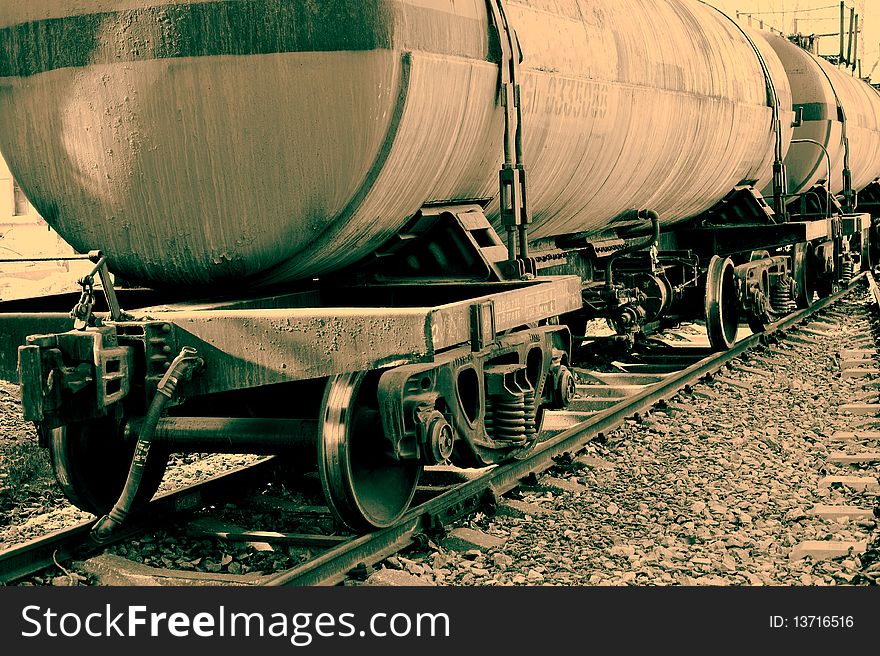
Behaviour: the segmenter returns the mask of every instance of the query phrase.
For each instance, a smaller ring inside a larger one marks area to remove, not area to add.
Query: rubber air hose
[[[98,543],[105,542],[118,527],[124,522],[131,510],[138,492],[147,464],[156,427],[164,412],[167,403],[173,398],[179,381],[188,378],[195,370],[204,366],[204,361],[193,348],[184,347],[174,360],[157,386],[157,390],[140,430],[126,482],[121,495],[109,513],[97,521],[91,531],[91,538]]]

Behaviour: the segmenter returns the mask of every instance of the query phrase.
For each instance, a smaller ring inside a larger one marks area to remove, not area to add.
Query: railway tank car
[[[5,2],[0,27],[7,52],[0,90],[0,144],[34,203],[59,233],[82,251],[101,249],[114,273],[156,287],[276,282],[320,275],[359,261],[394,236],[423,205],[453,200],[497,198],[505,118],[498,94],[501,43],[493,27],[492,5],[484,0],[446,1],[401,0],[333,1],[93,2]],[[651,208],[667,223],[699,214],[715,204],[743,179],[770,181],[774,139],[761,66],[748,39],[734,23],[711,8],[691,3],[630,0],[622,2],[508,2],[506,19],[517,27],[523,122],[523,159],[528,163],[532,238],[601,232],[632,209]],[[781,87],[787,85],[777,58],[766,52]],[[497,199],[488,212],[499,226]]]
[[[35,422],[63,490],[76,505],[102,516],[94,531],[101,540],[157,490],[169,451],[280,454],[296,469],[316,467],[328,506],[341,522],[358,531],[387,527],[408,510],[423,467],[446,463],[477,468],[528,453],[540,443],[543,412],[566,407],[575,392],[572,338],[589,319],[605,319],[628,346],[670,322],[704,319],[712,348],[730,348],[743,319],[756,332],[870,262],[870,234],[879,210],[875,90],[786,43],[745,28],[697,0],[248,0],[78,0],[0,1],[0,147],[29,197],[56,230],[96,263],[79,296],[0,303],[0,369],[6,378],[20,377],[25,417]],[[832,158],[830,178],[817,170],[816,120],[829,134],[821,143]],[[827,85],[803,82],[804,63],[827,75]],[[115,289],[111,273],[145,288]]]
[[[785,166],[787,174],[787,197],[792,213],[801,216],[830,215],[834,212],[876,215],[880,196],[877,181],[880,170],[880,91],[823,58],[806,51],[779,35],[764,32],[760,34],[781,59],[792,90],[793,108],[798,116]],[[813,268],[827,272],[834,268],[834,243],[805,243],[799,255],[814,262]],[[865,269],[878,262],[876,228],[872,226],[863,237],[854,240],[852,246],[858,253],[857,259]],[[816,283],[803,278],[799,282],[803,292],[811,295]],[[846,277],[855,267],[850,260],[838,262]],[[827,280],[819,284],[827,291]]]
[[[788,195],[795,196],[810,189],[822,180],[829,180],[829,191],[835,195],[850,195],[866,187],[875,180],[880,170],[880,94],[874,88],[823,59],[818,58],[778,35],[763,32],[762,38],[766,40],[781,59],[792,88],[793,107],[801,117],[800,124],[794,131],[790,155],[786,161],[788,172]]]

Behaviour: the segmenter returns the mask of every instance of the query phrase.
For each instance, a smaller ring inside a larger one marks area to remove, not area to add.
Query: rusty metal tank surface
[[[794,107],[803,109],[803,125],[794,131],[794,138],[816,141],[826,148],[831,161],[830,190],[837,195],[844,189],[843,174],[844,159],[843,126],[838,113],[838,102],[842,107],[847,120],[846,133],[850,148],[850,166],[853,178],[852,185],[856,191],[861,190],[880,175],[880,93],[848,72],[812,55],[781,37],[763,32],[763,37],[777,53],[786,69],[792,90]],[[796,143],[791,145],[786,163],[788,169],[789,193],[801,193],[828,176],[828,164],[824,152],[812,143]]]
[[[486,0],[0,0],[0,147],[34,204],[59,233],[80,250],[100,248],[109,253],[114,272],[154,286],[265,283],[304,278],[343,268],[375,250],[426,202],[496,197],[505,116],[498,103],[499,49]],[[770,181],[775,141],[764,72],[751,42],[732,20],[696,0],[506,0],[507,14],[523,49],[524,145],[535,239],[605,230],[633,209],[651,208],[669,223],[705,211],[743,180]],[[782,67],[767,48],[771,71]],[[787,94],[784,75],[775,86]],[[497,218],[497,198],[488,209]]]

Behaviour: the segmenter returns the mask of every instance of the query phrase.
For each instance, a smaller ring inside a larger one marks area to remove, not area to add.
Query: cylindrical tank
[[[803,110],[803,124],[794,131],[794,139],[810,139],[825,146],[831,161],[831,177],[829,185],[832,193],[839,194],[844,188],[843,175],[844,157],[843,126],[838,111],[838,101],[842,107],[846,118],[846,134],[849,144],[853,188],[858,192],[880,175],[880,93],[845,70],[840,69],[820,57],[816,57],[781,37],[767,33],[761,33],[783,62],[792,90],[794,107]],[[828,164],[824,152],[813,143],[796,143],[791,145],[786,161],[790,194],[802,193],[828,177]]]
[[[156,286],[258,284],[311,277],[348,266],[377,248],[426,202],[496,197],[504,121],[498,93],[500,56],[487,0],[43,0],[0,0],[0,147],[32,201],[51,224],[79,250],[101,249],[109,254],[112,269],[127,278]],[[751,42],[732,20],[696,0],[505,0],[507,15],[521,42],[524,145],[535,239],[607,230],[636,208],[653,208],[669,223],[706,211],[742,181],[769,182],[775,142],[764,72]],[[770,70],[782,70],[766,47]],[[497,221],[497,198],[488,209]],[[776,90],[788,93],[782,75]]]

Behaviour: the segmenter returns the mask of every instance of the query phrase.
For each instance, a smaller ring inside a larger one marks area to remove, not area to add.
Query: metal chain
[[[82,286],[82,292],[79,301],[69,315],[74,319],[74,330],[83,330],[89,326],[93,320],[92,310],[95,303],[94,284],[94,278],[91,276],[86,276],[77,282]]]

